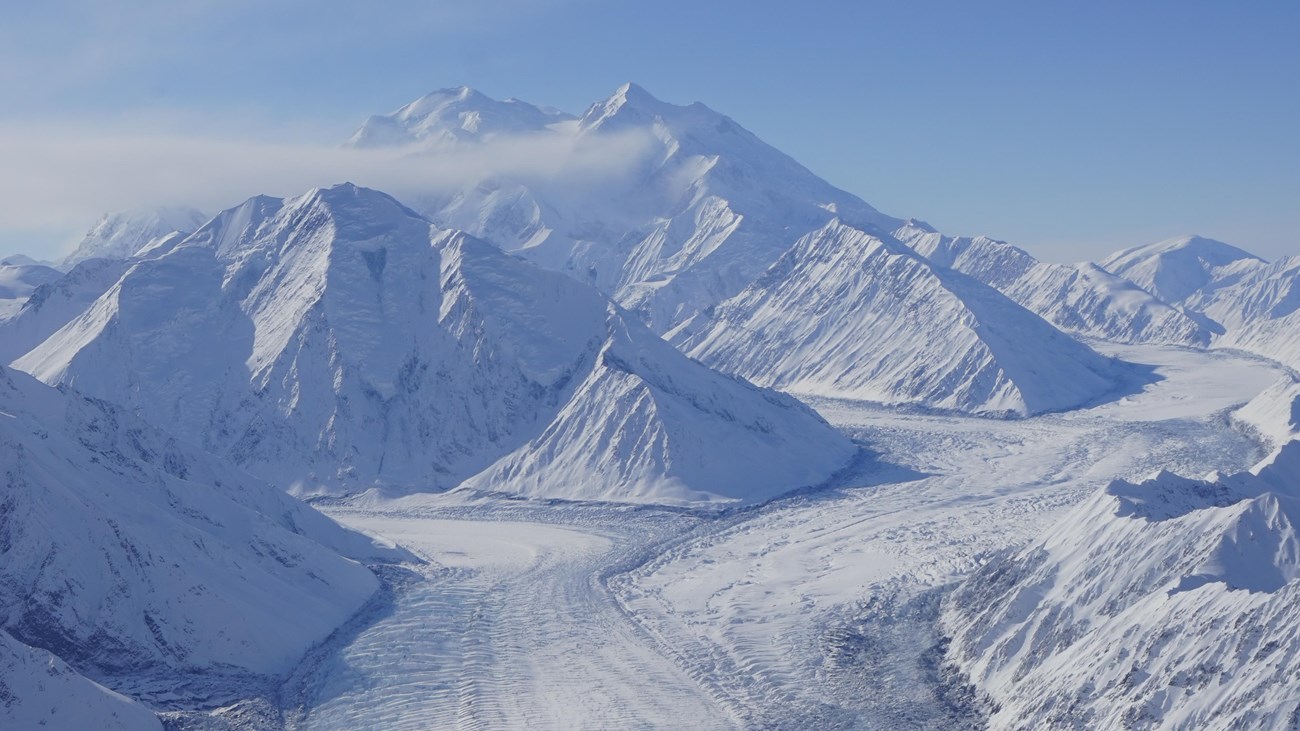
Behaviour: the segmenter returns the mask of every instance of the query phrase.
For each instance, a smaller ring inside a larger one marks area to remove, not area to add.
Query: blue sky
[[[111,4],[88,0],[57,0],[4,9],[0,29],[0,161],[10,183],[0,185],[0,251],[53,255],[103,212],[155,194],[148,166],[122,163],[139,146],[143,160],[187,160],[189,185],[166,185],[210,209],[264,191],[255,165],[246,177],[210,173],[184,150],[209,145],[207,154],[233,160],[285,145],[331,145],[345,138],[368,114],[386,112],[434,88],[468,84],[496,97],[513,96],[578,112],[629,79],[672,102],[702,101],[736,120],[826,178],[891,214],[924,218],[946,232],[989,235],[1018,243],[1051,260],[1097,257],[1113,249],[1189,232],[1221,238],[1274,258],[1300,249],[1300,2],[681,2],[627,3],[580,0],[379,1],[153,0]]]

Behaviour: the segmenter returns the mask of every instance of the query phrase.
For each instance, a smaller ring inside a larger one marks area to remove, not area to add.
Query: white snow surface
[[[516,99],[494,100],[469,87],[462,86],[432,92],[387,115],[376,115],[368,119],[349,141],[350,145],[358,147],[384,147],[388,146],[457,144],[486,141],[498,136],[536,133],[549,130],[551,126],[574,120],[574,116],[550,109],[544,109]]]
[[[163,725],[148,708],[89,680],[78,674],[65,663],[47,652],[23,645],[0,629],[0,727],[17,731],[28,729],[120,731],[162,731]]]
[[[569,134],[578,150],[585,142],[633,135],[644,142],[621,176],[593,184],[564,169],[552,179],[509,179],[498,176],[468,181],[460,191],[412,200],[415,207],[440,226],[464,230],[538,263],[589,282],[638,315],[656,331],[662,333],[700,310],[735,294],[761,275],[798,237],[835,217],[888,230],[902,223],[825,182],[730,119],[697,102],[686,107],[663,102],[635,84],[626,84],[605,100],[595,103],[575,122],[517,101],[497,102],[469,89],[449,90],[418,100],[379,124],[374,117],[356,135],[370,144],[451,137],[478,139],[465,132],[466,119],[517,134]]]
[[[1177,237],[1115,253],[1100,262],[1102,267],[1137,284],[1166,302],[1180,304],[1199,293],[1204,293],[1231,283],[1244,272],[1248,272],[1265,263],[1262,259],[1231,245],[1215,240],[1193,235]]]
[[[1295,439],[1300,439],[1300,380],[1289,374],[1275,383],[1233,414],[1233,418],[1266,442],[1271,449],[1276,449]]]
[[[347,619],[378,587],[370,570],[339,553],[366,560],[402,559],[410,555],[345,529],[278,490],[132,418],[108,403],[58,391],[14,370],[0,369],[0,457],[6,490],[0,496],[0,628],[18,641],[53,653],[85,675],[114,689],[161,703],[184,700],[200,702],[225,680],[281,675],[294,667],[305,652]],[[73,692],[88,693],[86,684],[66,679]],[[67,676],[61,667],[51,664],[53,675]]]
[[[794,278],[786,288],[811,290],[821,283],[797,280],[807,273],[787,261],[802,254],[809,236],[837,222],[898,245],[889,232],[915,226],[880,213],[863,201],[832,186],[724,116],[699,103],[683,106],[663,102],[635,84],[627,84],[569,124],[529,106],[497,102],[466,88],[437,92],[388,117],[372,119],[357,135],[373,144],[407,145],[412,140],[480,140],[463,129],[465,119],[502,120],[486,126],[519,134],[570,135],[574,148],[614,136],[636,135],[645,142],[619,175],[593,183],[567,169],[545,179],[497,176],[468,181],[460,191],[412,195],[412,204],[439,225],[464,230],[541,265],[594,285],[693,355],[701,354],[679,335],[680,329],[724,331],[728,350],[773,351],[765,330],[740,328],[734,321],[710,322],[715,307],[737,308],[735,300],[752,300],[755,289],[773,288],[777,270]],[[864,306],[862,302],[838,301],[828,287],[821,312],[789,314],[818,320],[819,332],[797,325],[783,331],[781,365],[709,363],[775,387],[801,392],[835,393],[986,413],[1028,413],[1079,405],[1118,387],[1097,358],[1047,327],[1020,326],[1015,350],[1042,354],[1031,358],[1043,364],[1078,361],[1059,382],[1072,384],[1051,394],[1039,393],[1042,377],[1026,372],[1001,348],[949,355],[940,340],[911,339],[906,354],[920,357],[922,373],[907,373],[903,352],[886,364],[844,348],[829,365],[819,357],[828,339],[858,339],[866,328],[830,321],[835,312]],[[1075,331],[1133,341],[1196,342],[1198,325],[1133,286],[1098,271],[1062,272],[1045,267],[1015,295]],[[950,288],[951,308],[929,314],[956,319],[978,303],[953,302],[979,287]],[[847,257],[828,276],[838,281],[859,277]],[[999,309],[1018,324],[1032,319],[1008,305]],[[1065,290],[1071,299],[1057,309],[1045,303]],[[984,380],[967,389],[959,376],[978,373]],[[880,286],[897,292],[902,286],[883,281],[893,273],[882,275]]]
[[[1300,707],[1293,680],[1300,672],[1300,537],[1300,442],[1290,442],[1252,471],[1200,480],[1161,473],[1139,484],[1118,480],[1047,529],[1035,544],[995,562],[964,582],[948,599],[944,622],[953,634],[950,655],[993,702],[992,728],[1048,728],[1071,724],[1092,727],[1195,728],[1290,728]]]
[[[911,221],[893,234],[935,264],[959,270],[991,286],[1065,331],[1096,339],[1125,343],[1162,343],[1197,346],[1209,345],[1210,333],[1196,321],[1139,286],[1092,263],[1056,264],[1039,261],[1023,249],[985,237],[951,237],[943,235],[918,222]]]
[[[66,268],[91,258],[126,259],[134,255],[140,250],[160,238],[176,232],[187,233],[194,231],[207,220],[207,216],[195,209],[186,207],[160,207],[105,214],[87,233],[72,252],[61,262]]]
[[[7,319],[0,319],[0,365],[5,365],[34,348],[79,315],[115,284],[131,265],[130,260],[94,258],[80,262],[59,277],[34,289],[17,310]]]
[[[192,235],[134,259],[120,280],[69,323],[14,363],[49,384],[65,384],[118,403],[283,487],[302,493],[344,493],[379,487],[400,491],[469,487],[541,497],[675,503],[753,501],[822,481],[848,462],[856,447],[792,398],[715,373],[688,359],[587,286],[528,264],[464,234],[439,230],[383,193],[342,185],[287,200],[258,197],[221,214]]]
[[[1024,415],[1071,408],[1106,398],[1141,378],[1140,370],[1101,356],[990,287],[961,273],[935,266],[892,238],[880,238],[836,220],[802,238],[762,277],[744,291],[670,333],[670,339],[689,355],[720,369],[794,394],[896,403],[911,403],[991,415]]]
[[[1228,244],[1194,236],[1174,239],[1117,253],[1103,263],[1155,292],[1184,311],[1214,333],[1212,346],[1245,349],[1275,359],[1293,368],[1300,367],[1300,257],[1291,257],[1269,263]]]
[[[8,320],[18,313],[36,288],[60,278],[61,273],[52,267],[40,264],[6,260],[0,263],[0,324]]]

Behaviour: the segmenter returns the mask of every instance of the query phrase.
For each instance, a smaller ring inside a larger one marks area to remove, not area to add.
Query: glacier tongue
[[[670,334],[672,341],[692,356],[718,368],[792,393],[895,403],[911,403],[995,415],[1024,415],[1068,408],[1103,399],[1141,376],[1136,368],[1100,356],[976,279],[932,265],[902,244],[835,221],[804,237],[754,285]]]
[[[856,448],[797,401],[711,372],[676,352],[593,290],[562,275],[542,271],[464,234],[433,230],[428,222],[382,193],[342,184],[285,201],[256,198],[215,218],[186,240],[157,248],[139,260],[94,303],[14,364],[51,384],[67,384],[128,407],[281,486],[303,493],[343,493],[377,487],[403,491],[472,487],[538,496],[647,502],[750,501],[822,481],[846,463]]]

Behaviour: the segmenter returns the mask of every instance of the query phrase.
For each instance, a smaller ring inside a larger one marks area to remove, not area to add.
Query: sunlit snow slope
[[[923,224],[909,221],[907,225],[894,233],[933,263],[963,272],[997,289],[1020,304],[1068,332],[1123,343],[1163,343],[1198,346],[1207,345],[1211,334],[1195,320],[1132,282],[1091,263],[1069,265],[1040,262],[1021,248],[983,237],[947,237]]]
[[[980,347],[967,336],[953,353],[939,334],[969,328],[968,312],[991,298],[975,283],[946,287],[942,305],[908,309],[925,299],[924,284],[911,294],[903,271],[860,272],[861,258],[850,251],[817,270],[833,282],[874,279],[873,290],[888,294],[866,300],[855,291],[808,279],[809,270],[791,262],[808,256],[809,241],[830,248],[825,230],[853,229],[880,240],[896,255],[901,247],[890,232],[919,227],[882,214],[863,201],[828,184],[727,117],[697,103],[684,107],[662,101],[629,83],[573,121],[519,102],[497,102],[465,88],[434,92],[391,115],[370,119],[354,139],[355,145],[472,144],[509,135],[570,146],[575,161],[618,140],[636,141],[594,182],[573,164],[548,174],[489,175],[449,192],[411,192],[411,201],[435,222],[467,231],[549,268],[595,285],[693,355],[708,358],[719,349],[738,354],[710,359],[710,364],[785,390],[826,393],[987,413],[1029,413],[1069,407],[1099,398],[1125,385],[1093,354],[1009,301],[997,305],[1019,340],[1006,347]],[[1100,272],[1064,273],[1045,268],[1041,277],[1010,296],[1070,330],[1141,340],[1195,342],[1199,326],[1134,286]],[[821,289],[816,312],[786,296],[786,322],[769,322],[736,313],[779,287],[790,293]],[[864,337],[867,322],[888,323],[889,337]],[[681,331],[709,332],[707,350]],[[1045,301],[1068,290],[1071,299],[1055,308]],[[926,271],[922,278],[952,280],[960,277]],[[911,273],[932,268],[916,260],[906,267]],[[714,321],[714,308],[729,314]],[[1049,373],[1060,364],[1065,377]]]
[[[934,266],[904,246],[835,221],[801,239],[769,272],[746,290],[670,334],[673,341],[686,352],[710,365],[792,393],[895,403],[912,402],[975,413],[1024,415],[1079,406],[1111,395],[1128,379],[1140,379],[1139,371],[1099,355],[988,286],[958,272]]]
[[[147,253],[80,315],[14,363],[50,384],[66,384],[115,402],[278,484],[305,493],[352,492],[377,485],[402,491],[470,487],[548,497],[681,503],[720,500],[757,500],[823,480],[847,462],[856,448],[796,400],[716,373],[689,360],[590,288],[561,275],[543,271],[466,235],[431,229],[429,223],[381,192],[342,185],[287,200],[259,197],[221,214],[190,237]]]
[[[1218,347],[1233,347],[1253,351],[1282,362],[1293,368],[1300,368],[1300,266],[1300,257],[1291,257],[1269,263],[1235,247],[1213,240],[1193,236],[1177,238],[1117,253],[1102,264],[1149,289],[1203,323],[1215,336],[1213,344]]]

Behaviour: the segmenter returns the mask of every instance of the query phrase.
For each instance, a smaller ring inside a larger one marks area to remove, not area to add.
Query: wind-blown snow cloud
[[[618,177],[641,157],[649,138],[640,132],[586,138],[564,133],[495,138],[479,144],[436,149],[422,148],[357,149],[338,145],[282,143],[183,135],[92,131],[73,129],[36,130],[0,127],[0,166],[7,174],[0,177],[0,243],[36,256],[53,257],[104,212],[158,205],[190,205],[212,213],[256,194],[287,196],[345,180],[398,195],[449,191],[496,175],[532,181],[562,176],[568,186],[585,186]],[[26,247],[14,244],[24,232],[36,236]]]

